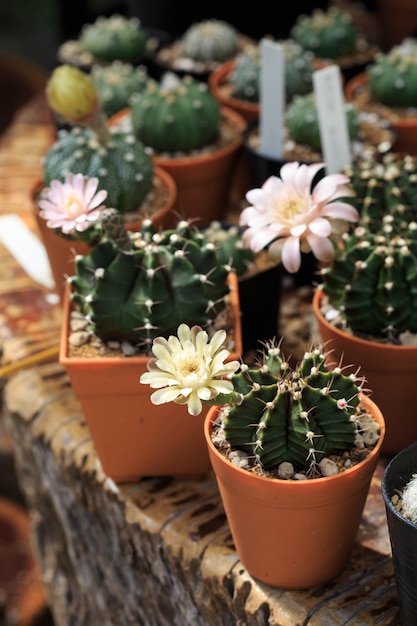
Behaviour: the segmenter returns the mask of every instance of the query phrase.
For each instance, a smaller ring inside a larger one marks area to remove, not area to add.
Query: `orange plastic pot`
[[[343,357],[343,363],[351,364],[351,371],[356,371],[359,366],[361,372],[366,378],[366,386],[371,390],[373,399],[383,412],[386,424],[386,434],[382,448],[382,452],[390,455],[394,455],[417,439],[417,421],[414,410],[417,402],[417,346],[402,346],[377,343],[355,337],[335,327],[325,319],[319,308],[324,294],[321,289],[316,289],[313,298],[313,309],[318,325],[320,335],[327,348],[332,351],[331,358],[336,361]]]
[[[75,358],[68,355],[68,339],[71,304],[69,284],[65,290],[59,360],[66,369],[73,389],[78,398],[104,471],[114,481],[132,481],[147,476],[161,476],[192,477],[205,474],[210,466],[203,430],[205,411],[199,416],[188,415],[187,407],[171,403],[159,406],[153,405],[150,400],[151,391],[148,385],[141,385],[139,381],[141,374],[147,370],[148,356],[125,357]],[[239,359],[242,354],[242,344],[238,286],[235,274],[229,274],[229,282],[231,286],[230,303],[234,334],[234,349],[230,359]]]
[[[212,407],[206,416],[204,431],[211,461],[237,553],[243,564],[253,577],[271,586],[289,589],[305,589],[323,584],[333,579],[343,570],[351,555],[370,485],[371,479],[376,467],[385,430],[383,414],[370,399],[363,397],[362,402],[379,423],[381,435],[378,444],[363,461],[342,473],[329,477],[311,480],[295,481],[261,477],[231,464],[214,446],[211,439],[212,424],[220,407]]]
[[[74,274],[74,256],[88,254],[91,249],[89,245],[83,242],[65,239],[46,226],[46,222],[40,215],[39,209],[36,201],[43,186],[43,181],[37,181],[32,191],[32,203],[36,224],[47,253],[55,283],[55,290],[62,303],[64,295],[66,277]],[[159,167],[155,167],[155,176],[168,192],[166,204],[150,218],[157,227],[168,227],[168,217],[174,206],[177,198],[177,191],[175,182],[168,172]],[[126,223],[126,230],[134,231],[140,228],[142,219]]]
[[[408,116],[400,117],[390,114],[389,107],[381,105],[384,109],[385,115],[395,131],[396,135],[396,139],[393,148],[394,152],[399,152],[416,156],[417,154],[417,117],[412,117]],[[345,95],[347,100],[355,103],[355,94],[362,89],[368,89],[368,75],[366,71],[358,74],[350,79],[345,86]]]

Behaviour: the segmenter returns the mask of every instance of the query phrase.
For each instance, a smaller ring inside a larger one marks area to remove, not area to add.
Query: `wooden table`
[[[178,626],[320,626],[393,626],[399,623],[397,600],[384,507],[380,491],[380,481],[387,459],[381,459],[373,480],[352,558],[342,574],[332,583],[306,591],[286,591],[269,587],[254,580],[240,563],[233,545],[213,473],[198,481],[178,481],[169,477],[143,479],[134,483],[116,484],[103,473],[80,408],[66,374],[55,358],[11,375],[4,388],[5,420],[12,438],[19,481],[29,506],[36,549],[56,626]],[[3,365],[58,343],[61,318],[60,306],[49,303],[47,290],[32,282],[9,253],[0,245],[0,341],[3,352]],[[17,213],[32,227],[30,189],[40,174],[40,158],[51,141],[51,127],[42,102],[36,100],[22,111],[0,145],[0,211]],[[302,320],[297,309],[302,299],[289,294],[284,301],[283,316],[296,335],[312,317],[307,293]]]

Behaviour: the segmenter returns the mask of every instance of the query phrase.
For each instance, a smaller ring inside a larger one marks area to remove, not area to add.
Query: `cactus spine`
[[[228,405],[224,425],[224,434],[232,449],[239,449],[249,453],[261,470],[275,470],[282,462],[290,462],[298,470],[307,470],[310,474],[318,473],[317,465],[324,456],[353,448],[357,430],[358,408],[360,401],[359,394],[363,380],[354,375],[345,376],[341,368],[326,366],[326,354],[318,348],[304,354],[303,359],[292,369],[286,360],[279,347],[271,343],[264,352],[262,364],[253,368],[244,365],[239,372],[232,377],[235,392],[242,394],[243,398],[240,404]]]
[[[161,84],[152,81],[144,92],[137,96],[132,105],[131,116],[133,131],[138,139],[155,150],[172,152],[179,151],[187,152],[201,147],[215,140],[218,135],[220,120],[220,106],[210,91],[207,84],[193,79],[190,75],[180,78],[169,73]]]
[[[186,221],[179,222],[175,230],[157,231],[149,220],[145,219],[139,232],[129,233],[125,230],[121,216],[117,211],[106,209],[102,215],[102,225],[106,238],[94,247],[87,256],[76,258],[76,274],[70,279],[73,300],[79,304],[81,310],[91,321],[93,332],[104,341],[114,340],[131,342],[149,350],[155,336],[174,334],[180,323],[197,324],[207,329],[219,313],[225,310],[228,303],[229,287],[227,283],[227,276],[231,268],[219,261],[215,246]]]

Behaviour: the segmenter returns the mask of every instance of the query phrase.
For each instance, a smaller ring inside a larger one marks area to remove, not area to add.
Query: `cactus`
[[[154,168],[151,157],[143,145],[132,134],[114,130],[110,132],[108,140],[104,143],[99,141],[95,132],[88,128],[76,126],[69,130],[63,129],[59,131],[57,139],[44,156],[42,160],[43,168],[43,177],[45,186],[49,186],[53,179],[64,181],[66,173],[81,173],[89,177],[97,177],[99,181],[99,189],[108,190],[107,205],[115,208],[122,213],[130,213],[136,211],[152,188]]]
[[[136,96],[132,104],[131,117],[133,131],[138,139],[155,150],[172,152],[179,151],[187,152],[201,147],[215,140],[219,134],[220,114],[220,105],[210,92],[207,84],[193,79],[191,76],[179,77],[169,72],[160,84],[154,81],[150,82],[146,90]]]
[[[285,113],[285,121],[289,137],[296,143],[308,146],[319,152],[321,151],[321,142],[319,120],[314,92],[303,96],[296,96],[288,106]],[[345,102],[345,108],[349,137],[352,140],[358,136],[360,127],[359,113],[356,106],[350,102]]]
[[[351,166],[352,174],[351,179],[353,187],[358,195],[354,202],[360,213],[360,220],[355,229],[343,235],[343,245],[330,266],[322,269],[322,287],[330,305],[339,310],[345,327],[350,328],[352,332],[395,343],[401,343],[401,333],[417,333],[417,159],[409,155],[402,156],[395,153],[388,153],[381,163],[361,162]]]
[[[401,508],[400,510],[401,514],[409,519],[415,524],[417,524],[417,474],[413,474],[410,479],[407,483],[402,492],[400,496]]]
[[[86,24],[82,27],[79,38],[80,49],[92,54],[95,59],[108,62],[119,60],[125,62],[136,63],[142,60],[145,55],[147,40],[147,36],[145,32],[141,27],[139,19],[133,17],[127,18],[121,15],[116,14],[109,17],[99,16],[93,24]]]
[[[208,19],[200,22],[193,23],[184,33],[181,40],[181,49],[182,55],[191,59],[196,62],[223,62],[232,58],[239,52],[239,36],[237,31],[233,26],[222,20],[212,19]]]
[[[219,221],[212,221],[203,231],[204,238],[215,245],[220,263],[231,266],[238,276],[242,276],[249,270],[255,261],[255,254],[250,248],[243,246],[242,231],[238,226],[232,225],[223,226]]]
[[[337,59],[344,56],[348,56],[355,53],[359,32],[350,14],[333,7],[329,7],[326,12],[316,7],[310,15],[303,14],[299,15],[294,25],[290,31],[290,36],[303,48],[311,51],[318,57],[325,59]]]
[[[368,82],[370,91],[374,99],[380,103],[390,107],[417,107],[417,44],[415,40],[410,39],[406,39],[402,44],[395,46],[387,53],[379,53],[375,58],[373,63],[368,66]]]
[[[317,466],[323,457],[353,448],[358,427],[360,396],[364,379],[356,375],[345,376],[341,367],[326,365],[328,355],[318,346],[305,353],[301,361],[292,368],[285,359],[279,347],[273,342],[268,342],[261,361],[253,368],[244,365],[231,378],[234,394],[243,394],[239,402],[227,404],[223,425],[225,438],[232,450],[242,450],[248,453],[249,457],[261,472],[276,470],[281,463],[290,462],[298,472],[306,470],[311,474],[320,473]],[[214,402],[219,404],[219,397]]]
[[[104,341],[127,341],[149,349],[154,338],[158,335],[166,336],[175,332],[180,322],[197,323],[207,329],[214,321],[218,314],[227,308],[229,289],[227,277],[231,267],[221,263],[217,255],[216,247],[186,221],[179,222],[176,229],[158,232],[149,220],[144,220],[140,232],[128,233],[124,228],[120,213],[107,208],[102,215],[102,227],[106,236],[87,256],[76,258],[74,276],[68,279],[72,286],[72,298],[91,321],[93,332]]]
[[[290,102],[295,95],[305,95],[313,90],[312,75],[315,70],[313,62],[314,56],[310,51],[306,51],[299,44],[290,39],[280,42],[283,46],[284,60],[286,102]],[[236,58],[235,66],[231,72],[229,78],[232,88],[233,97],[251,102],[259,102],[260,96],[260,78],[261,62],[260,47],[251,45],[245,48]]]
[[[145,66],[141,66],[135,67],[128,63],[124,63],[118,60],[105,66],[99,65],[93,65],[91,72],[91,76],[98,94],[102,111],[109,117],[129,106],[132,95],[144,91],[149,81],[149,77]]]

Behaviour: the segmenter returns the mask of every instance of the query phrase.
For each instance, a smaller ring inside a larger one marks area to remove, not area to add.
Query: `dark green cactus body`
[[[141,204],[152,187],[154,169],[152,159],[145,146],[131,134],[112,130],[107,141],[100,143],[96,134],[90,129],[82,127],[73,127],[70,131],[61,130],[56,141],[43,158],[43,175],[45,186],[48,186],[53,179],[64,181],[66,173],[80,173],[89,177],[97,177],[99,181],[99,189],[104,189],[108,191],[106,202],[107,206],[113,207],[122,213],[134,212]]]
[[[326,59],[337,59],[340,57],[351,55],[355,52],[358,36],[358,32],[357,28],[349,14],[334,7],[331,7],[326,11],[317,8],[309,15],[301,14],[290,32],[292,38],[305,49],[311,51],[318,57]]]
[[[369,87],[373,97],[379,102],[390,107],[417,107],[417,45],[411,39],[402,44],[394,47],[387,53],[380,53],[375,57],[374,61],[368,68],[368,79]]]
[[[140,141],[156,150],[172,152],[179,151],[189,152],[215,140],[218,135],[220,120],[220,105],[209,90],[208,85],[187,76],[181,79],[177,77],[169,76],[166,83],[160,84],[154,82],[150,83],[145,91],[137,96],[132,105],[131,117],[133,130]]]
[[[278,347],[272,346],[267,349],[262,367],[252,368],[243,367],[233,378],[234,389],[244,395],[241,403],[230,407],[224,426],[226,439],[233,449],[241,449],[250,453],[264,470],[276,469],[282,462],[290,462],[297,468],[314,470],[314,466],[326,455],[351,448],[354,444],[356,430],[355,417],[359,399],[360,384],[356,377],[343,375],[341,368],[329,369],[325,363],[326,355],[318,349],[305,354],[301,362],[294,369],[289,366]]]
[[[88,24],[84,25],[80,33],[79,42],[82,49],[93,55],[96,59],[110,62],[116,60],[120,60],[126,62],[136,63],[143,59],[146,50],[147,36],[144,30],[141,28],[139,20],[135,18],[127,18],[118,14],[108,17],[99,16],[93,24]]]
[[[120,61],[115,61],[106,66],[94,65],[91,72],[91,77],[97,90],[102,111],[109,117],[129,106],[132,95],[144,91],[149,81],[149,77],[145,66],[141,66],[135,67],[128,63],[124,63]]]
[[[103,213],[102,225],[108,239],[96,245],[88,256],[76,258],[76,274],[71,280],[74,299],[91,321],[94,333],[104,341],[114,340],[125,341],[150,347],[155,336],[174,334],[180,323],[198,324],[207,329],[218,314],[227,306],[229,290],[227,279],[230,268],[220,263],[217,257],[216,248],[186,222],[180,222],[175,230],[157,232],[149,220],[145,220],[139,233],[129,234],[125,231],[120,215],[109,209]]]
[[[358,227],[344,235],[344,245],[330,266],[322,270],[322,286],[330,304],[340,309],[346,325],[354,332],[384,338],[397,343],[402,332],[417,332],[417,208],[416,202],[417,160],[410,156],[403,157],[393,153],[386,156],[382,162],[372,167],[364,162],[346,170],[352,173],[352,185],[358,195],[355,202],[361,216]]]
[[[242,231],[238,226],[232,225],[223,225],[217,221],[213,221],[205,228],[202,235],[208,242],[212,242],[216,248],[218,258],[222,264],[230,266],[237,275],[241,276],[247,272],[255,260],[255,254],[251,249],[244,246],[242,239]]]
[[[231,25],[222,20],[210,19],[199,22],[193,23],[184,34],[181,41],[181,50],[183,55],[195,61],[207,62],[208,61],[223,62],[235,56],[239,49],[239,38],[237,30]]]
[[[298,144],[302,144],[310,147],[317,151],[321,151],[321,141],[319,120],[315,97],[314,93],[310,93],[302,96],[296,96],[288,106],[285,113],[285,119],[289,137]],[[359,114],[355,105],[350,102],[345,102],[345,109],[349,137],[351,141],[358,135],[360,128]]]

